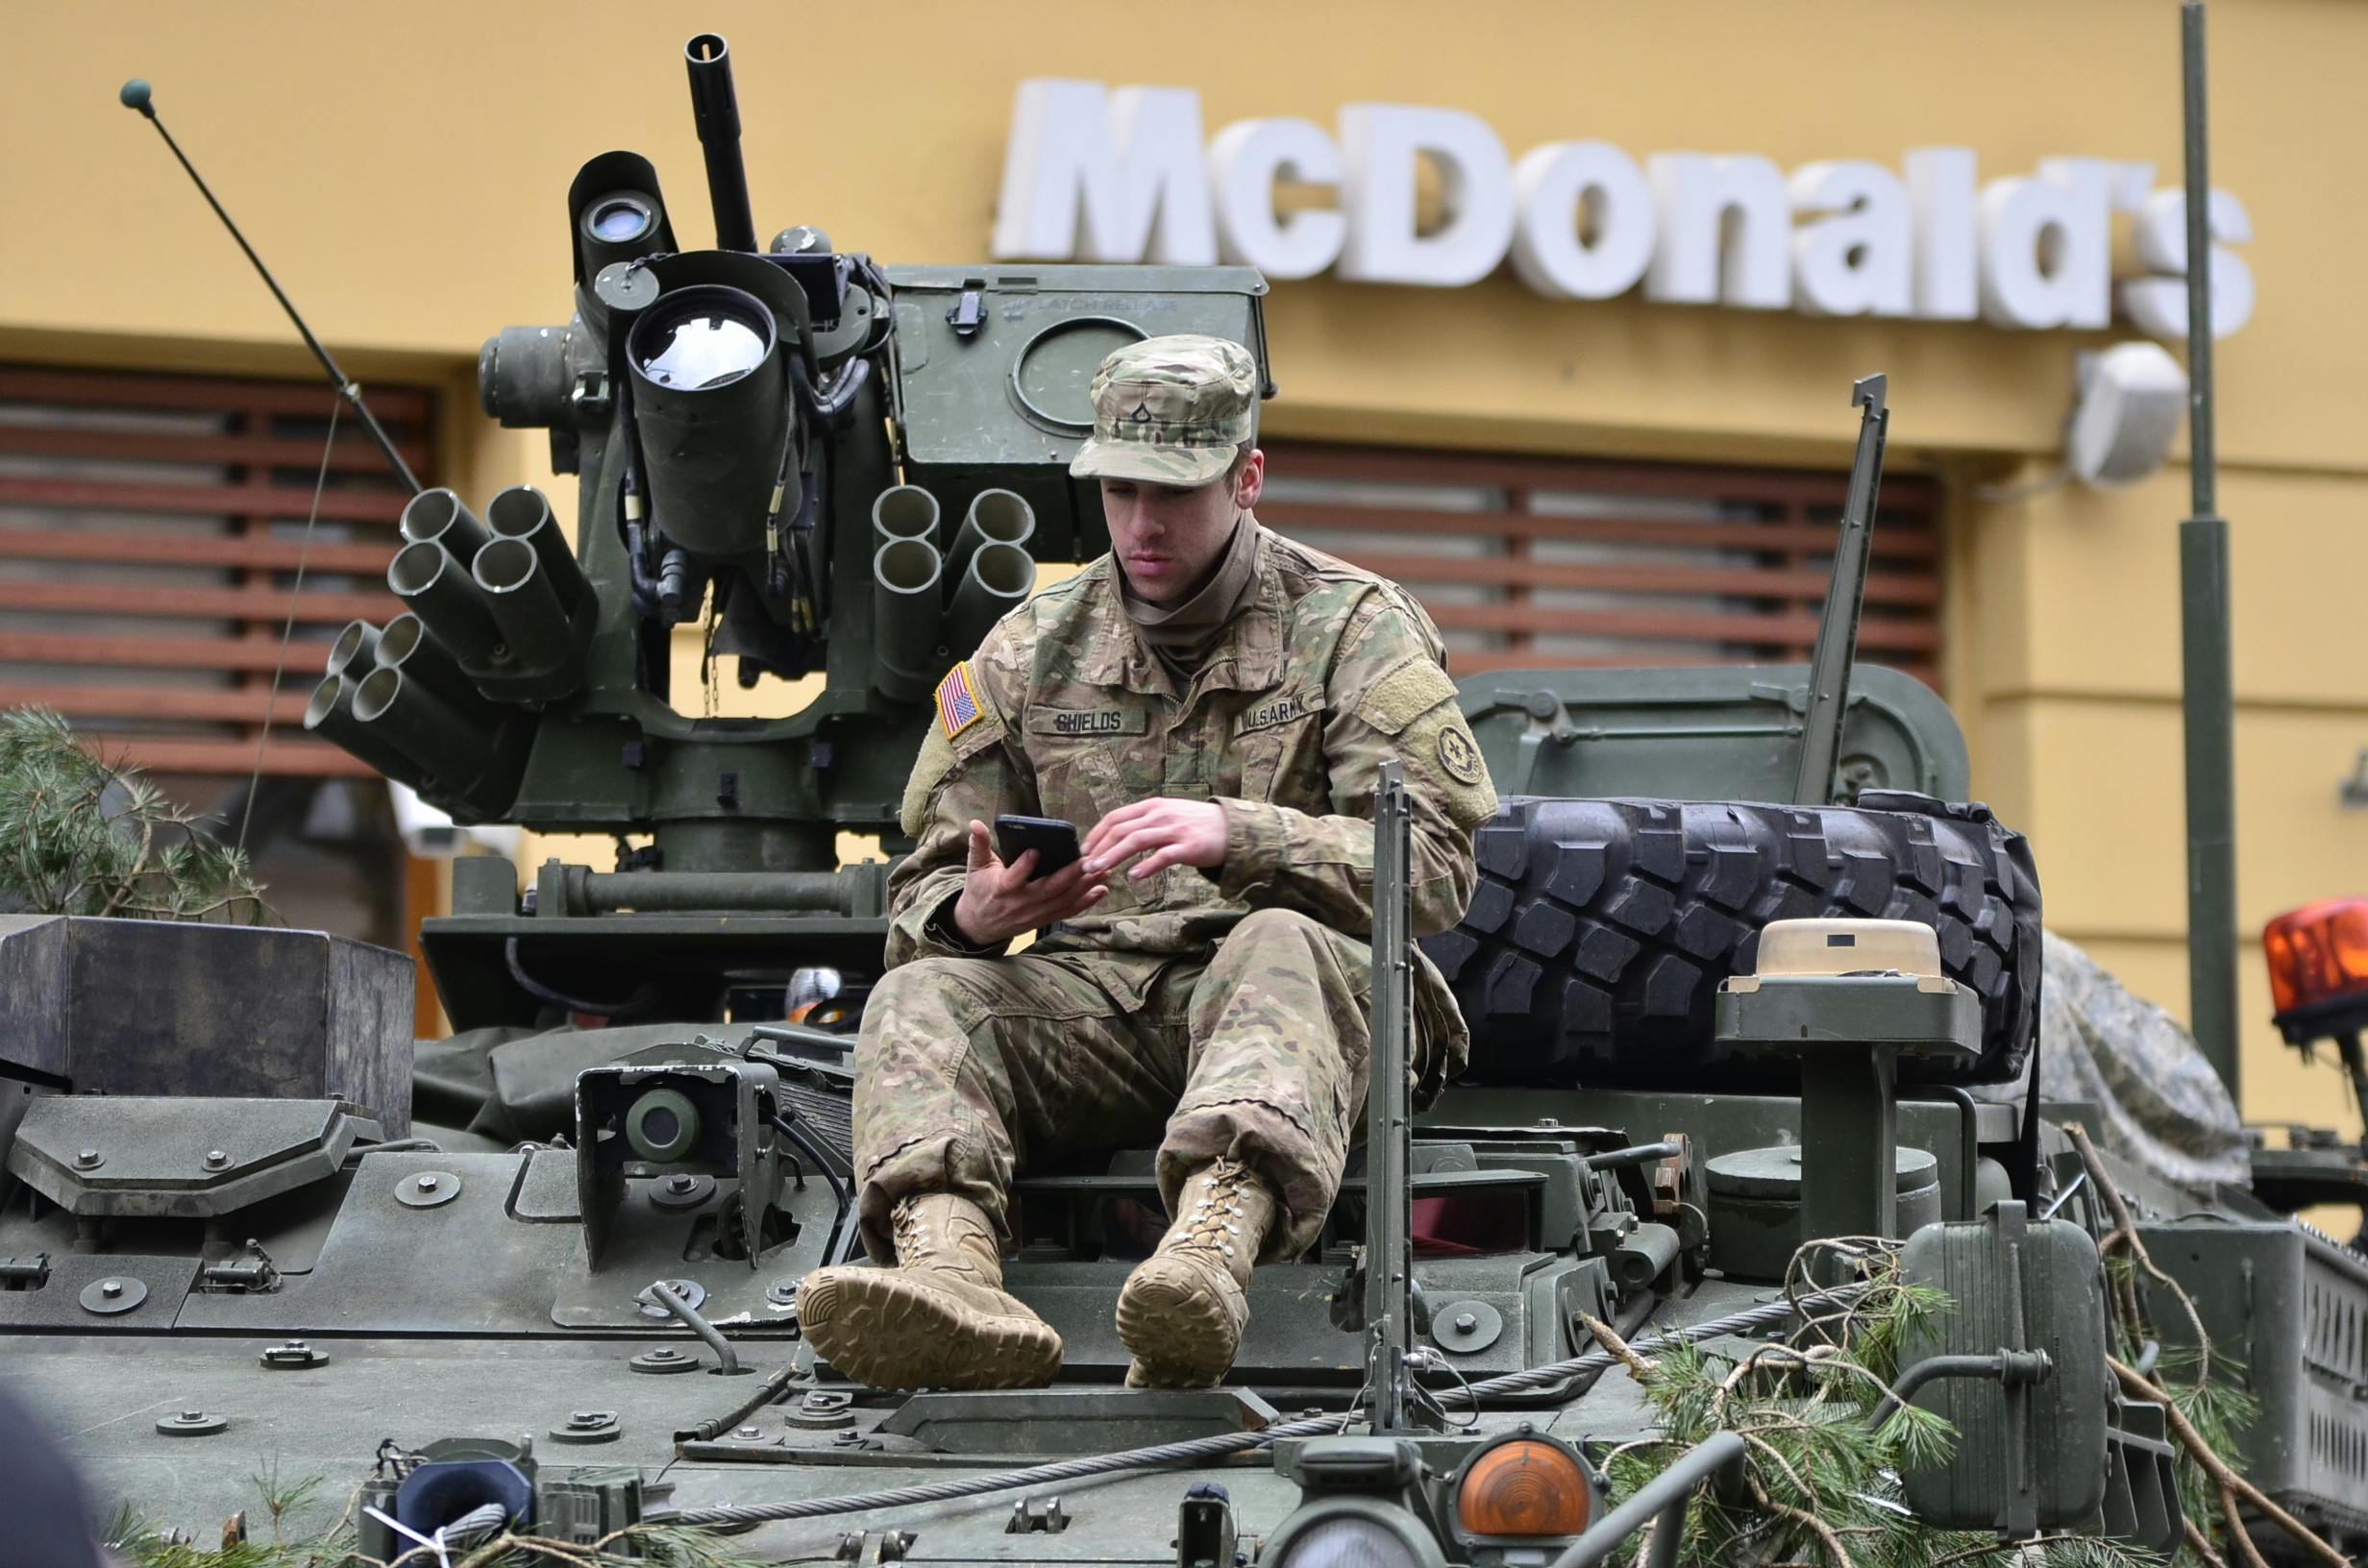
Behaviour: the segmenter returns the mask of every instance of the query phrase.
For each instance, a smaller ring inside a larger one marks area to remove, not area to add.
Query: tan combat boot
[[[1181,1190],[1179,1212],[1155,1252],[1131,1273],[1117,1304],[1117,1332],[1134,1356],[1125,1381],[1132,1387],[1195,1387],[1218,1384],[1232,1366],[1248,1314],[1246,1288],[1255,1260],[1275,1215],[1276,1200],[1265,1183],[1239,1161],[1221,1159],[1190,1176]]]
[[[1045,1385],[1055,1378],[1063,1361],[1058,1334],[1002,1287],[1001,1258],[995,1227],[980,1207],[954,1194],[929,1193],[905,1198],[892,1210],[897,1266],[845,1265],[810,1272],[799,1290],[799,1319],[803,1335],[840,1373],[876,1388],[998,1389]]]

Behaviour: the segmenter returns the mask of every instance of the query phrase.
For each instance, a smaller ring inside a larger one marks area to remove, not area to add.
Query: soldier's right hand
[[[1038,857],[1031,847],[1007,865],[996,854],[988,827],[982,821],[970,821],[966,881],[951,917],[954,924],[967,939],[981,946],[998,946],[1022,934],[1078,915],[1101,900],[1109,891],[1102,883],[1088,880],[1079,860],[1039,880],[1030,881]]]

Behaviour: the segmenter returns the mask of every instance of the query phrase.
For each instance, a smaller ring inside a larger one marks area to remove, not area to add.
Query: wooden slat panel
[[[1813,642],[1848,482],[1845,472],[1678,465],[1282,443],[1269,453],[1274,474],[1316,482],[1296,500],[1274,497],[1260,506],[1262,521],[1400,582],[1423,600],[1437,625],[1469,646],[1452,651],[1457,673],[1575,666],[1789,661],[1806,657]],[[1940,586],[1939,486],[1920,476],[1895,476],[1884,489],[1859,648],[1870,657],[1934,681]],[[1601,597],[1600,607],[1540,604],[1559,593]],[[1433,500],[1441,488],[1487,505],[1464,511]],[[1568,656],[1550,649],[1558,638],[1602,649]],[[1573,515],[1555,510],[1556,497],[1570,497]]]
[[[188,668],[266,673],[275,668],[281,644],[277,634],[213,638],[45,632],[0,631],[0,664],[17,663],[139,668]],[[328,643],[299,640],[289,645],[288,669],[305,672],[308,680],[316,679],[327,659]]]
[[[1730,567],[1554,563],[1516,557],[1454,557],[1360,552],[1358,564],[1416,590],[1430,582],[1633,593],[1642,595],[1723,596],[1764,599],[1808,597],[1820,600],[1831,580],[1829,573]],[[1870,574],[1866,581],[1865,601],[1933,607],[1939,602],[1938,583],[1930,576]]]
[[[1563,611],[1513,604],[1441,604],[1425,606],[1434,621],[1443,629],[1504,631],[1523,629],[1538,633],[1578,636],[1810,646],[1815,638],[1817,617],[1806,614],[1700,613],[1663,613],[1584,610]],[[1938,625],[1925,620],[1869,619],[1862,623],[1858,643],[1862,649],[1937,649],[1939,639]]]
[[[303,520],[311,513],[311,486],[250,484],[219,485],[175,485],[0,476],[0,503],[115,511],[146,511],[189,514],[241,514],[259,518]],[[381,491],[331,488],[322,493],[319,510],[321,520],[394,525],[408,497]]]
[[[1726,500],[1740,496],[1839,505],[1847,492],[1847,472],[1640,464],[1464,453],[1448,453],[1408,449],[1277,443],[1269,463],[1276,475],[1427,484],[1476,484],[1551,490],[1585,490]],[[1937,495],[1935,485],[1918,475],[1886,477],[1881,502],[1885,513],[1930,510]]]
[[[0,423],[0,453],[111,460],[132,459],[164,462],[234,464],[316,471],[322,462],[322,440],[237,433],[207,434],[21,426]],[[349,425],[342,426],[329,463],[333,471],[394,475],[381,451]],[[429,451],[423,442],[398,440],[397,449],[415,470],[427,464]]]
[[[258,748],[252,740],[225,741],[168,740],[100,734],[86,737],[110,759],[125,755],[133,765],[154,773],[216,774],[244,777],[255,769]],[[313,740],[285,738],[277,726],[263,755],[261,772],[271,775],[358,777],[381,777],[370,766],[334,746]]]
[[[199,722],[261,723],[269,686],[209,689],[161,686],[130,687],[83,685],[74,683],[0,681],[0,708],[39,703],[77,720],[86,715],[111,719],[156,719]],[[288,668],[278,701],[271,706],[275,724],[300,723],[307,702],[320,676],[304,648],[291,646]]]
[[[306,381],[0,366],[0,460],[42,474],[0,475],[0,502],[16,526],[0,529],[0,561],[12,564],[0,597],[0,702],[54,705],[106,748],[156,772],[246,776],[268,715],[272,738],[262,770],[278,775],[374,777],[367,766],[301,730],[301,716],[329,649],[319,632],[358,617],[383,623],[401,607],[382,587],[406,493],[349,413],[325,459],[338,482],[321,493],[317,514],[327,527],[308,544],[286,527],[311,514],[333,391]],[[434,393],[392,385],[371,389],[369,402],[415,470],[432,474]],[[284,576],[301,562],[308,573],[294,614],[309,635],[286,646],[284,678],[271,690],[291,599]],[[205,521],[196,526],[94,527],[88,513],[176,514]],[[78,617],[77,630],[32,629],[30,616]],[[152,676],[161,671],[210,673],[215,679],[186,686]],[[88,681],[32,672],[35,665],[92,675]],[[351,589],[328,581],[340,576],[361,579]]]
[[[262,536],[94,532],[0,527],[0,559],[63,560],[148,565],[179,565],[292,571],[301,560],[308,573],[354,573],[381,576],[393,557],[394,542],[351,544],[314,540],[307,551],[302,539]]]
[[[1650,518],[1574,517],[1513,512],[1458,512],[1281,501],[1260,504],[1259,521],[1288,535],[1310,529],[1401,533],[1432,537],[1471,535],[1639,545],[1665,548],[1701,547],[1770,551],[1794,550],[1830,553],[1838,536],[1836,527],[1756,521],[1710,522]],[[1894,520],[1887,506],[1873,536],[1873,556],[1936,560],[1940,552],[1936,535],[1926,524]]]
[[[235,588],[183,588],[92,582],[0,581],[0,610],[12,609],[167,619],[234,619],[283,623],[288,613],[289,594],[280,587]],[[306,591],[297,598],[296,617],[301,623],[344,622],[358,618],[380,623],[403,612],[403,604],[390,594],[317,593]]]
[[[0,400],[97,406],[223,411],[234,409],[326,418],[338,395],[324,381],[255,380],[62,369],[27,366],[0,366]],[[432,411],[433,393],[398,384],[364,383],[364,400],[381,422],[423,420]]]

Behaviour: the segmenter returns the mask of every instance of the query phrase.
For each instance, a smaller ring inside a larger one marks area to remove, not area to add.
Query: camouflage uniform
[[[1008,1232],[1003,1194],[1033,1148],[1112,1148],[1158,1141],[1158,1182],[1172,1214],[1185,1178],[1220,1160],[1246,1166],[1277,1201],[1263,1256],[1293,1257],[1310,1244],[1333,1200],[1367,1085],[1373,794],[1380,761],[1402,759],[1413,811],[1414,928],[1434,933],[1460,918],[1475,883],[1471,832],[1496,802],[1454,698],[1437,630],[1396,586],[1244,520],[1255,551],[1245,600],[1189,661],[1166,662],[1127,610],[1120,569],[1108,555],[1006,617],[946,680],[903,804],[902,822],[919,845],[893,877],[889,969],[866,1007],[854,1136],[865,1239],[876,1257],[894,1258],[889,1215],[908,1193],[949,1191],[975,1203]],[[1213,871],[1176,865],[1142,882],[1115,873],[1106,899],[1013,957],[982,954],[950,919],[966,881],[968,822],[1014,813],[1068,819],[1083,833],[1117,807],[1162,796],[1221,805],[1226,857]],[[1168,336],[1114,353],[1094,378],[1095,429],[1072,473],[1185,487],[1218,481],[1254,432],[1256,365],[1238,344]],[[1441,976],[1418,959],[1416,1082],[1426,1098],[1463,1065],[1469,1037]]]
[[[1413,929],[1436,933],[1459,919],[1475,883],[1471,832],[1494,809],[1494,793],[1456,705],[1435,628],[1407,595],[1383,579],[1259,528],[1256,595],[1186,681],[1146,648],[1120,602],[1116,565],[1106,556],[1006,617],[947,682],[902,808],[918,847],[894,875],[887,972],[868,1004],[859,1052],[854,1134],[866,1242],[885,1260],[889,1211],[907,1192],[956,1191],[999,1219],[1012,1170],[1035,1148],[1120,1147],[1159,1140],[1158,1178],[1172,1211],[1183,1177],[1219,1155],[1241,1159],[1269,1183],[1283,1207],[1263,1256],[1291,1257],[1307,1247],[1330,1207],[1365,1093],[1374,784],[1381,760],[1402,760],[1413,812]],[[966,824],[1008,813],[1067,818],[1082,832],[1114,808],[1151,796],[1218,801],[1227,821],[1226,859],[1215,871],[1174,866],[1139,884],[1117,873],[1105,901],[1013,956],[981,956],[950,923],[966,874]],[[1463,1066],[1469,1038],[1443,979],[1424,958],[1417,969],[1417,1090],[1426,1098]]]

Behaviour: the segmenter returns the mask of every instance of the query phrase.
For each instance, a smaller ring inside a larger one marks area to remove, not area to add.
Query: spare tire
[[[1474,1037],[1466,1081],[1547,1087],[1698,1085],[1714,1068],[1721,1088],[1795,1083],[1789,1064],[1719,1046],[1714,1037],[1714,993],[1722,977],[1753,970],[1761,927],[1779,919],[1831,917],[1910,919],[1934,927],[1947,977],[1971,988],[1983,1002],[1984,1037],[1978,1060],[1953,1066],[1903,1059],[1904,1081],[2005,1083],[2020,1074],[2035,1038],[2042,964],[2039,891],[2026,842],[1979,805],[1956,806],[1903,792],[1863,792],[1856,807],[1513,796],[1476,835],[1480,882],[1464,920],[1421,944],[1449,980]]]

